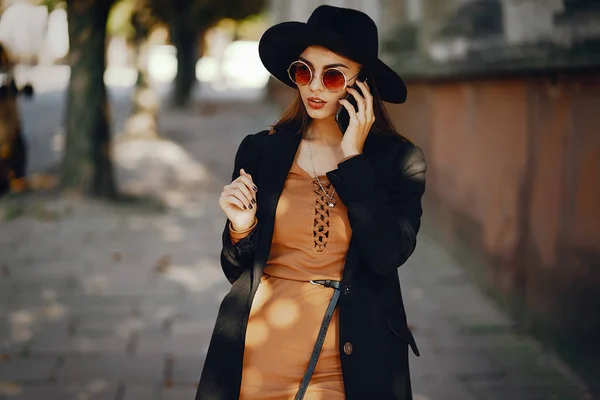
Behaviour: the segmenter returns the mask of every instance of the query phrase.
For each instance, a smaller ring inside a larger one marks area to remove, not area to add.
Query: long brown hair
[[[367,77],[373,100],[373,109],[375,121],[371,129],[373,133],[386,135],[399,136],[408,141],[408,139],[399,133],[395,127],[385,108],[372,75],[367,72],[362,73]],[[283,113],[279,119],[271,128],[270,133],[271,133],[284,126],[292,126],[301,134],[305,132],[313,119],[308,114],[302,100],[299,90],[296,90],[296,96],[294,100]]]

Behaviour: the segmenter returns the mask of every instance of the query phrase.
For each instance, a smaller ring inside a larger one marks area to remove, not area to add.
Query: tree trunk
[[[141,40],[136,40],[134,44],[137,70],[137,78],[134,90],[134,99],[132,113],[142,112],[147,110],[147,106],[140,97],[150,89],[150,78],[147,61],[148,57],[148,51],[149,45],[146,39],[139,39]]]
[[[153,138],[157,138],[157,116],[159,104],[159,99],[150,84],[150,76],[148,68],[148,57],[150,45],[150,38],[152,29],[154,22],[148,8],[148,0],[136,0],[134,10],[131,17],[131,22],[134,32],[131,43],[135,51],[137,74],[137,78],[132,97],[132,108],[131,113],[125,122],[123,135],[131,138],[136,137]]]
[[[106,26],[109,10],[114,0],[68,0],[67,5],[68,25],[70,48],[69,58],[71,71],[67,103],[66,128],[66,148],[60,176],[62,188],[97,197],[114,198],[117,194],[114,179],[111,158],[110,115],[104,78],[106,63]]]
[[[137,38],[133,43],[135,48],[137,68],[138,75],[132,96],[132,108],[131,113],[125,122],[123,134],[130,138],[136,137],[139,138],[158,138],[157,126],[159,103],[159,99],[153,88],[151,87],[147,61],[149,44],[147,38]]]
[[[179,108],[183,108],[188,106],[195,86],[197,84],[195,70],[197,59],[198,31],[194,28],[188,27],[176,20],[171,25],[170,34],[171,32],[171,40],[177,50],[177,73],[174,83],[173,101],[175,106]]]

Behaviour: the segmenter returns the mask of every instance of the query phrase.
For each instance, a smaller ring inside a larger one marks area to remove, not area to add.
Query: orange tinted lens
[[[345,78],[342,72],[336,69],[329,69],[324,72],[323,77],[323,84],[328,90],[333,91],[339,91],[343,89],[345,85]]]
[[[311,77],[311,72],[309,68],[305,65],[301,63],[293,63],[290,68],[290,76],[293,81],[298,85],[306,85],[310,83]]]

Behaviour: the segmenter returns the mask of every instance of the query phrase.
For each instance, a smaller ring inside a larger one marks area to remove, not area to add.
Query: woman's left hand
[[[345,99],[341,99],[340,102],[348,111],[350,118],[349,124],[341,142],[341,148],[345,157],[361,154],[363,149],[364,143],[375,120],[373,108],[373,98],[367,84],[356,80],[356,84],[361,90],[364,95],[364,97],[354,88],[348,87],[347,90],[356,99],[358,106],[358,112],[355,112],[354,107]]]

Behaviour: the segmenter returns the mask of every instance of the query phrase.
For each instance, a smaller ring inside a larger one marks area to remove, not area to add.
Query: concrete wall
[[[576,363],[583,375],[596,382],[600,372],[598,333],[600,327],[600,159],[600,75],[589,77],[563,76],[552,82],[539,78],[494,79],[439,83],[416,83],[409,85],[409,100],[405,105],[388,107],[399,130],[424,148],[429,167],[426,199],[426,229],[435,234],[474,274],[479,281],[507,305],[525,329],[533,331],[556,346],[567,360]]]
[[[402,105],[386,105],[399,131],[423,148],[428,162],[427,185],[423,229],[440,240],[490,295],[496,298],[516,319],[518,329],[533,333],[556,349],[596,391],[600,394],[600,342],[598,338],[600,327],[600,155],[600,75],[583,77],[565,76],[548,79],[523,76],[509,79],[409,83],[408,102]],[[273,81],[272,99],[283,106],[292,100],[293,90]]]

